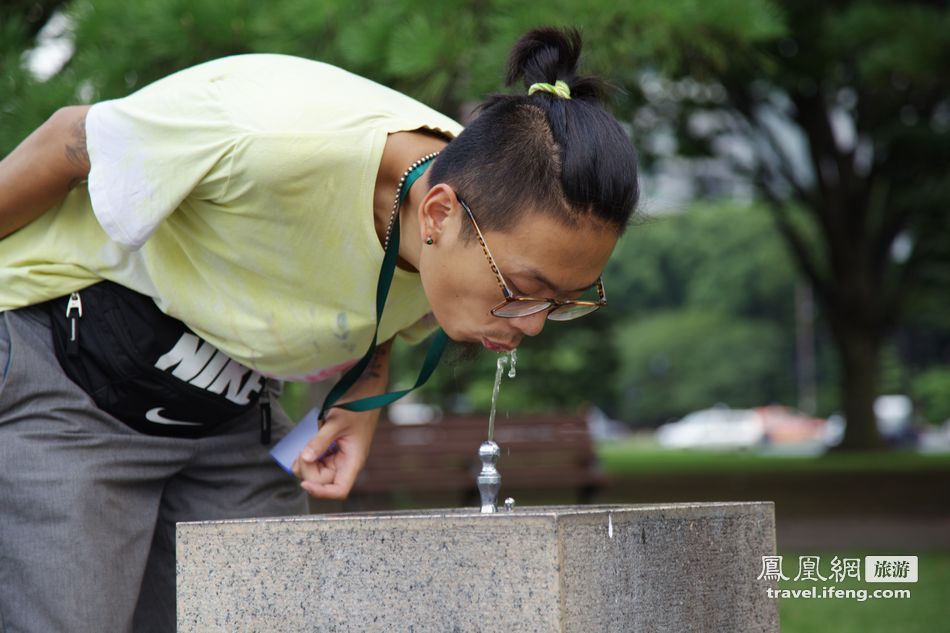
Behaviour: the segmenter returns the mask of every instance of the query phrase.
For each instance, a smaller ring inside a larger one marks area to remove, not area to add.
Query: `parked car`
[[[749,409],[731,409],[722,405],[691,413],[677,421],[660,426],[657,430],[657,439],[661,446],[672,448],[745,449],[756,447],[780,452],[811,453],[820,452],[840,440],[842,427],[823,419],[807,415],[793,408],[780,405],[772,405]]]
[[[753,410],[730,409],[724,406],[718,406],[694,412],[677,421],[661,425],[657,430],[657,439],[660,445],[667,448],[702,448],[727,449],[748,448],[761,444],[765,437],[764,428],[758,414]]]
[[[824,440],[828,423],[826,419],[810,416],[790,407],[779,405],[768,405],[755,410],[761,417],[767,441],[771,444],[785,444],[808,443]]]

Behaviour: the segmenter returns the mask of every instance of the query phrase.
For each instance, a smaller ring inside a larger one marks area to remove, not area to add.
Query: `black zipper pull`
[[[269,390],[266,385],[260,398],[261,416],[261,442],[264,446],[271,444],[271,410]]]
[[[66,345],[66,351],[68,356],[75,357],[79,355],[79,320],[83,315],[82,302],[78,292],[72,292],[69,298],[66,309],[66,316],[69,321],[70,329],[69,338]]]

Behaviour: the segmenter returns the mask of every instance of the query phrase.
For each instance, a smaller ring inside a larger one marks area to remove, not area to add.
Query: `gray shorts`
[[[173,632],[175,628],[175,522],[182,521],[300,514],[306,512],[306,501],[297,482],[274,463],[260,440],[257,408],[229,422],[221,434],[199,439],[162,438],[140,434],[98,409],[89,397],[63,374],[52,350],[48,316],[41,307],[0,313],[0,633],[78,633]],[[278,405],[273,407],[273,433],[275,443],[292,425]]]

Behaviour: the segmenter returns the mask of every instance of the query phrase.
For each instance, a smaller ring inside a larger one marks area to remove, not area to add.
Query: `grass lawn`
[[[936,454],[922,454],[905,451],[843,453],[832,453],[820,456],[770,455],[749,451],[670,450],[661,448],[651,440],[640,438],[630,438],[598,444],[597,451],[601,464],[608,474],[620,475],[676,473],[783,472],[834,472],[867,471],[884,472],[926,470],[950,470],[950,453]]]
[[[870,584],[850,578],[842,582],[832,580],[819,582],[781,581],[779,589],[807,589],[816,585],[820,596],[822,586],[834,586],[841,589],[867,589],[869,594],[873,589],[910,589],[912,595],[905,599],[868,598],[864,603],[852,598],[830,599],[782,598],[778,600],[782,633],[950,633],[950,552],[918,552],[909,544],[900,551],[876,552],[783,552],[784,558],[783,566],[785,575],[794,578],[798,571],[798,555],[820,555],[819,571],[824,576],[828,576],[831,558],[860,557],[862,576],[864,572],[864,555],[918,555],[918,583]]]

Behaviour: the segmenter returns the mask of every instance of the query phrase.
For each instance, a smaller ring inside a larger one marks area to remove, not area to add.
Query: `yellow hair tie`
[[[547,83],[537,83],[533,84],[529,87],[528,94],[529,96],[539,91],[548,92],[564,99],[570,99],[571,97],[569,86],[562,80],[557,80],[554,85]]]

